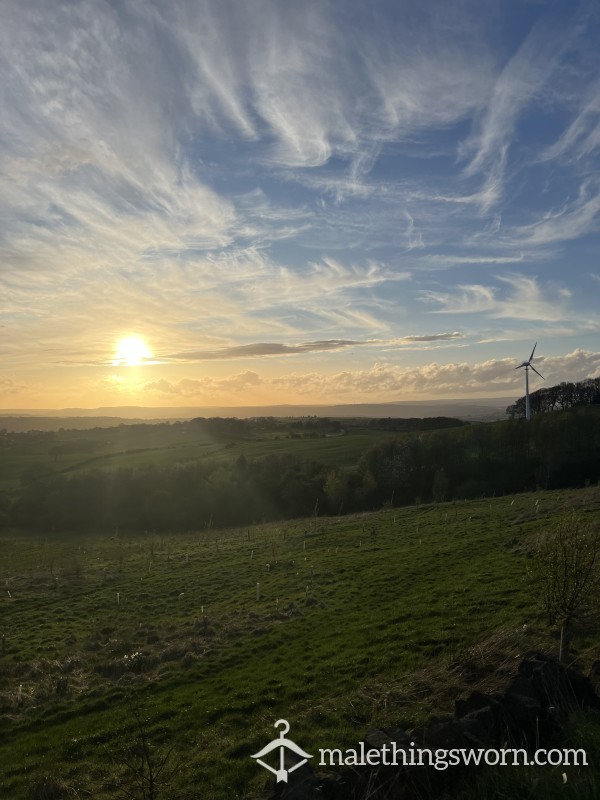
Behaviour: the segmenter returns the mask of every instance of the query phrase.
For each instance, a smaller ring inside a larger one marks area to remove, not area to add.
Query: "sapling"
[[[560,660],[565,662],[568,657],[574,626],[584,624],[594,617],[598,610],[600,599],[600,534],[584,516],[573,511],[557,520],[553,529],[539,539],[534,559],[531,563],[530,573],[551,622],[557,622],[561,625]]]
[[[128,800],[157,800],[172,794],[172,783],[182,770],[182,764],[174,756],[174,746],[166,750],[154,744],[151,739],[151,720],[145,707],[138,704],[137,698],[131,697],[128,704],[129,729],[126,733],[126,740],[118,741],[112,755],[113,761],[120,771],[118,793],[114,795]]]

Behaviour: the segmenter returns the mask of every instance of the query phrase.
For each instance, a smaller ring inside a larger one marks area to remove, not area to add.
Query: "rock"
[[[469,742],[465,734],[465,729],[460,720],[452,718],[434,718],[429,724],[424,733],[423,742],[424,746],[433,750],[438,749],[449,749],[469,747]]]
[[[542,653],[534,653],[526,655],[519,667],[519,675],[531,682],[531,690],[536,692],[544,706],[569,710],[574,707],[583,708],[600,708],[600,701],[589,678],[572,669],[568,669],[558,661]]]
[[[600,709],[600,700],[596,689],[600,687],[589,678],[574,670],[568,669],[567,674],[568,679],[576,705],[584,710],[595,709]],[[600,669],[600,662],[596,662],[599,666]],[[597,677],[600,677],[600,670]]]
[[[490,706],[468,714],[459,721],[464,733],[465,738],[468,740],[470,746],[476,748],[486,748],[493,747],[499,739],[500,730],[500,726],[496,715]]]
[[[459,719],[468,715],[472,712],[481,710],[490,706],[493,701],[493,697],[474,690],[466,699],[460,699],[455,701],[454,718]]]
[[[547,737],[547,713],[538,700],[528,696],[507,692],[503,698],[502,706],[505,714],[505,723],[509,741],[514,747],[540,747]]]

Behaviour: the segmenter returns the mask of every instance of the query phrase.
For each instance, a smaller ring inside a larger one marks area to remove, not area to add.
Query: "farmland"
[[[165,796],[214,800],[253,797],[265,784],[265,775],[249,757],[271,737],[275,719],[290,719],[295,740],[309,748],[352,745],[372,726],[399,725],[411,731],[432,713],[450,709],[456,697],[474,687],[490,690],[514,668],[518,656],[532,647],[557,648],[527,575],[528,556],[537,533],[546,529],[557,515],[574,507],[600,520],[600,490],[593,488],[530,493],[509,497],[419,505],[345,517],[320,517],[232,529],[191,531],[177,534],[76,533],[43,535],[5,530],[0,537],[0,632],[4,632],[0,685],[0,794],[13,800],[28,800],[46,778],[65,788],[65,796],[110,798],[128,777],[119,753],[135,733],[135,717],[142,708],[149,738],[158,752],[173,752],[179,765]],[[591,631],[576,641],[576,657],[586,667],[600,656],[597,636]]]
[[[18,485],[26,469],[36,466],[66,475],[92,468],[112,469],[136,467],[150,463],[159,466],[191,463],[204,460],[230,460],[240,455],[251,458],[273,455],[286,455],[308,458],[330,465],[342,464],[352,467],[371,444],[391,438],[394,433],[367,427],[365,420],[345,420],[343,426],[338,422],[320,426],[308,419],[303,425],[291,420],[267,420],[244,424],[241,420],[237,429],[232,426],[219,428],[189,423],[122,425],[115,427],[83,430],[35,431],[0,436],[0,489],[11,489]]]

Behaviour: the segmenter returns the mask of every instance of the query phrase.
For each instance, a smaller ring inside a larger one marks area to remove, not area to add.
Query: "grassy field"
[[[373,444],[403,435],[370,429],[354,424],[345,429],[343,434],[336,433],[315,437],[299,435],[283,423],[279,432],[263,432],[257,427],[246,436],[234,438],[215,437],[200,427],[187,424],[125,426],[84,430],[59,431],[52,435],[29,433],[6,438],[4,447],[0,450],[0,490],[13,488],[18,485],[25,470],[33,465],[42,465],[53,471],[69,474],[91,468],[113,469],[121,467],[133,468],[151,463],[158,466],[168,466],[206,459],[218,460],[233,459],[241,455],[250,458],[285,454],[301,457],[331,466],[355,467],[363,452]]]
[[[109,798],[126,775],[117,755],[134,734],[136,709],[143,710],[152,746],[176,751],[181,764],[168,795],[218,800],[252,797],[264,784],[266,774],[248,757],[273,736],[273,722],[282,717],[291,721],[293,738],[308,749],[353,745],[370,726],[392,724],[414,729],[432,712],[451,709],[455,697],[473,687],[491,689],[515,668],[519,654],[542,642],[547,649],[555,649],[527,580],[527,553],[537,532],[546,528],[556,514],[576,506],[600,518],[600,489],[595,488],[405,508],[351,517],[306,520],[246,529],[168,536],[42,536],[5,532],[0,536],[0,632],[6,636],[0,659],[0,797],[25,800],[44,774],[61,780],[81,797]],[[600,648],[592,640],[575,643],[584,662],[600,657]]]

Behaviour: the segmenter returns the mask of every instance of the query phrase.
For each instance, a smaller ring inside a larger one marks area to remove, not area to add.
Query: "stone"
[[[477,691],[473,691],[466,699],[459,699],[455,701],[454,716],[457,720],[468,715],[472,712],[489,707],[493,701],[493,697]]]
[[[453,718],[442,719],[438,718],[430,722],[424,733],[423,742],[424,746],[433,750],[438,749],[449,749],[469,747],[469,742],[465,735],[465,731],[461,721]]]

